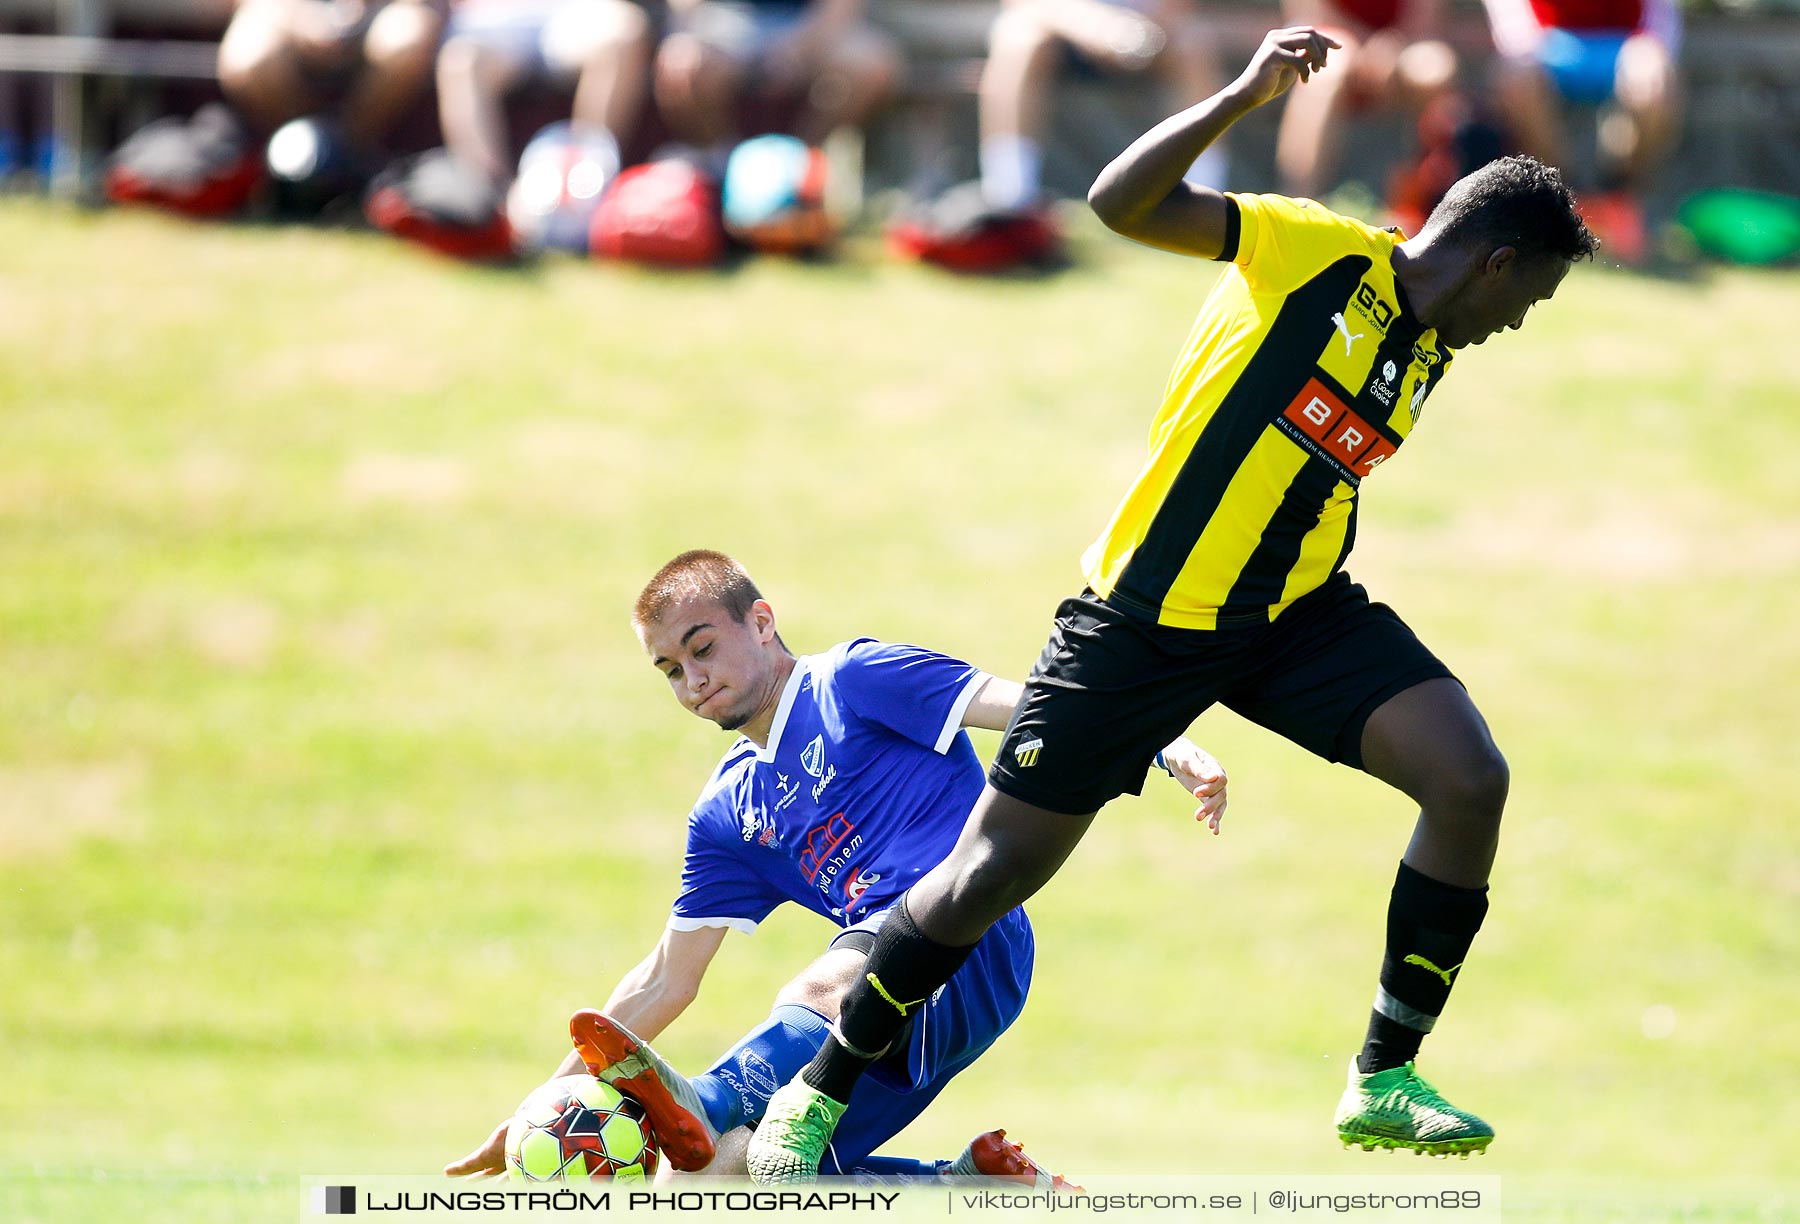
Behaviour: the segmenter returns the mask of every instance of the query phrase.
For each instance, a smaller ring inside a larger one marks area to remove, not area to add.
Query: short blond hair
[[[762,594],[743,566],[730,556],[717,551],[698,549],[684,552],[665,564],[646,584],[635,602],[632,617],[634,628],[659,621],[672,605],[684,599],[701,597],[722,607],[735,623],[742,624]]]

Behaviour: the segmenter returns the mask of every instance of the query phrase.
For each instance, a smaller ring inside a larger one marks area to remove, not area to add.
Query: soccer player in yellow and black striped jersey
[[[1354,539],[1358,486],[1405,441],[1428,395],[1447,369],[1451,352],[1411,309],[1391,260],[1400,238],[1305,202],[1270,196],[1226,196],[1227,232],[1219,258],[1233,263],[1235,272],[1220,279],[1181,352],[1150,433],[1150,458],[1083,564],[1095,595],[1143,620],[1188,630],[1267,624],[1337,572]]]
[[[1178,358],[1150,430],[1148,460],[1082,562],[1089,590],[1063,604],[957,848],[901,898],[868,957],[869,982],[845,998],[833,1043],[773,1101],[749,1153],[753,1176],[805,1177],[858,1073],[893,1040],[912,1001],[931,996],[993,921],[1033,894],[1061,865],[1104,802],[1140,790],[1157,748],[1218,702],[1329,759],[1361,769],[1408,795],[1421,810],[1389,900],[1386,949],[1364,1045],[1352,1068],[1335,1122],[1344,1143],[1445,1154],[1484,1150],[1494,1133],[1479,1117],[1451,1105],[1412,1070],[1422,1036],[1433,1027],[1487,909],[1486,887],[1508,785],[1507,766],[1465,689],[1398,618],[1345,575],[1360,489],[1405,442],[1459,349],[1521,323],[1595,247],[1558,173],[1528,158],[1505,158],[1457,182],[1415,238],[1366,226],[1308,201],[1219,193],[1182,182],[1185,168],[1238,118],[1326,67],[1332,39],[1302,26],[1270,33],[1236,83],[1146,133],[1101,173],[1089,202],[1112,229],[1147,244],[1227,263]]]

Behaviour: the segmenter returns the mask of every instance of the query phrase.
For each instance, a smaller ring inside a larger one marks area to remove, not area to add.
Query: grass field
[[[1082,230],[1075,270],[1044,282],[968,282],[858,256],[827,268],[756,262],[727,275],[663,276],[558,263],[518,274],[463,269],[367,236],[194,226],[0,199],[0,1219],[292,1219],[302,1172],[428,1173],[469,1147],[559,1058],[566,1013],[598,1002],[655,938],[674,890],[686,807],[727,739],[676,708],[637,651],[625,617],[641,579],[682,547],[724,547],[750,565],[803,652],[861,632],[930,644],[1016,676],[1031,662],[1082,550],[1136,466],[1155,396],[1213,270]],[[1370,483],[1351,572],[1396,606],[1469,684],[1513,765],[1514,789],[1488,923],[1425,1068],[1501,1131],[1490,1157],[1448,1170],[1502,1175],[1510,1219],[1800,1219],[1800,806],[1792,784],[1800,693],[1800,424],[1787,349],[1800,298],[1793,274],[1720,273],[1683,286],[1581,268],[1523,332],[1465,354],[1401,457]],[[1169,785],[1116,805],[1033,909],[1041,946],[1033,1003],[1013,1033],[893,1147],[949,1156],[975,1131],[1002,1124],[1052,1166],[1075,1173],[1418,1172],[1396,1158],[1340,1151],[1328,1121],[1371,996],[1387,887],[1412,817],[1399,797],[1217,711],[1196,726],[1234,776],[1226,836],[1204,837]],[[733,1039],[829,932],[797,912],[729,941],[700,1001],[665,1039],[678,1065],[697,1066]],[[1148,1117],[1184,1141],[1148,1150],[1132,1137]]]

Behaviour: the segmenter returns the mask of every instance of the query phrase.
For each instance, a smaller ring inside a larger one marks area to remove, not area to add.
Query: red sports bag
[[[715,264],[725,253],[725,235],[720,217],[718,184],[699,168],[684,160],[664,160],[636,166],[622,172],[604,193],[592,224],[589,249],[593,255],[667,266],[689,267]]]

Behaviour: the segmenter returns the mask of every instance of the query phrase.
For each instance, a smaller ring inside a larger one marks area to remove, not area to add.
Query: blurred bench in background
[[[180,109],[211,90],[217,41],[229,17],[232,0],[0,0],[0,74],[28,74],[47,81],[58,158],[57,187],[67,193],[117,137],[167,109]],[[1764,9],[1690,15],[1683,59],[1688,81],[1688,120],[1680,153],[1665,173],[1670,195],[1721,183],[1800,193],[1800,10],[1769,7],[1800,0],[1762,0]],[[970,177],[974,171],[974,92],[995,0],[869,0],[872,17],[898,36],[909,54],[909,80],[901,105],[870,134],[866,165],[871,186],[918,186]],[[1059,93],[1046,177],[1052,188],[1077,193],[1108,158],[1158,116],[1161,102],[1147,93],[1098,82],[1075,82]],[[1225,71],[1235,72],[1277,15],[1273,0],[1223,0],[1214,10]],[[1271,188],[1274,113],[1254,114],[1235,134],[1233,183],[1249,189]],[[1396,121],[1358,125],[1344,166],[1374,186],[1411,138]],[[1479,77],[1488,49],[1485,19],[1473,0],[1453,0],[1449,36]]]
[[[59,194],[74,195],[95,164],[105,136],[96,120],[95,102],[123,99],[132,86],[164,81],[215,81],[217,43],[231,12],[231,0],[0,0],[0,74],[29,74],[48,78],[46,114],[38,117],[56,150],[51,185]],[[155,106],[140,102],[137,110],[146,122]]]
[[[1665,170],[1659,194],[1676,200],[1704,186],[1750,186],[1800,196],[1800,0],[1738,0],[1726,11],[1689,12],[1682,56],[1687,88],[1687,115],[1680,151]],[[973,175],[976,134],[973,99],[988,22],[997,5],[976,0],[870,0],[872,14],[902,39],[913,57],[913,81],[900,111],[950,125],[950,136],[924,153],[949,160],[951,178]],[[1100,167],[1161,114],[1160,101],[1094,82],[1075,81],[1059,92],[1045,178],[1052,188],[1071,194],[1082,192]],[[1210,11],[1220,39],[1222,72],[1234,75],[1279,15],[1273,0],[1223,0]],[[1379,191],[1388,169],[1412,143],[1412,135],[1396,117],[1353,125],[1344,171]],[[1274,189],[1273,148],[1277,109],[1255,113],[1234,130],[1232,183],[1246,190]],[[1447,39],[1463,57],[1469,82],[1482,85],[1492,49],[1480,0],[1450,0]],[[903,181],[911,148],[896,147],[889,132],[874,132],[868,165],[876,185]],[[1592,158],[1591,144],[1575,156]]]

